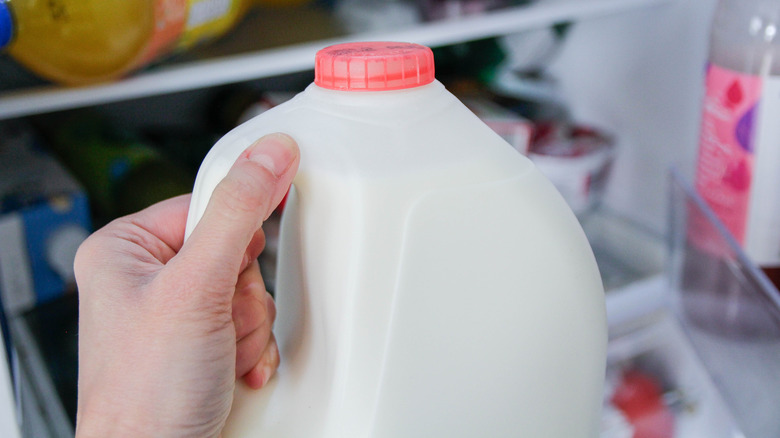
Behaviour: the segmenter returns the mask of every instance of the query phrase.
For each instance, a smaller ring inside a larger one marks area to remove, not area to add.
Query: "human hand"
[[[76,254],[75,269],[80,297],[78,408],[76,435],[80,437],[128,437],[219,436],[230,409],[237,377],[253,388],[261,388],[278,367],[279,354],[271,329],[275,314],[274,302],[266,291],[256,260],[266,241],[261,226],[282,199],[298,169],[299,153],[296,143],[287,135],[273,134],[260,139],[242,154],[215,190],[203,216],[187,241],[183,242],[189,195],[164,201],[138,213],[115,220],[88,238]]]

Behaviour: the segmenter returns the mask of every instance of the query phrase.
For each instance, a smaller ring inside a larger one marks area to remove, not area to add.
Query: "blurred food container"
[[[339,0],[336,4],[334,14],[348,32],[354,33],[388,31],[392,31],[421,22],[420,13],[414,3],[406,0]]]
[[[139,132],[119,126],[101,115],[89,111],[69,114],[64,117],[40,122],[52,150],[87,190],[91,199],[94,213],[102,220],[110,220],[116,217],[136,212],[157,202],[191,191],[195,176],[184,169],[179,161],[180,157],[168,157],[142,137]]]
[[[28,310],[39,304],[47,302],[74,288],[73,260],[77,248],[87,236],[91,227],[87,195],[73,177],[53,158],[42,150],[36,137],[27,125],[5,126],[0,129],[0,226],[0,291],[5,309],[12,315]]]
[[[484,97],[474,96],[465,96],[460,98],[462,102],[486,124],[491,128],[518,151],[523,154],[527,154],[533,129],[530,122],[516,113]]]
[[[599,204],[605,189],[614,155],[614,145],[610,136],[594,128],[553,122],[540,124],[535,127],[533,138],[529,147],[528,155],[542,173],[546,175],[561,193],[578,216],[583,216]]]
[[[483,13],[504,7],[519,5],[529,3],[529,0],[424,0],[419,2],[423,17],[427,20],[435,20],[452,18]]]

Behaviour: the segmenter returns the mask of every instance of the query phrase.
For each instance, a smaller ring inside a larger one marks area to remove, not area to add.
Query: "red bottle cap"
[[[348,43],[335,45],[322,49],[315,56],[315,84],[323,88],[344,91],[381,91],[405,89],[430,84],[434,79],[434,63],[432,51],[427,47],[418,44],[391,42],[364,42],[360,43]]]

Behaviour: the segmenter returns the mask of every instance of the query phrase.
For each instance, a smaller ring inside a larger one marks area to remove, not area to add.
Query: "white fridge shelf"
[[[514,33],[566,21],[580,21],[672,2],[674,0],[538,0],[528,5],[503,9],[482,15],[422,24],[389,32],[361,33],[222,56],[207,59],[167,64],[117,82],[76,88],[59,87],[54,85],[12,90],[0,94],[0,120],[42,113],[196,89],[311,70],[315,52],[328,45],[347,41],[410,41],[434,47]]]

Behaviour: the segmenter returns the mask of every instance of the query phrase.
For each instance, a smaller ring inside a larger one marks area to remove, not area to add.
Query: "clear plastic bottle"
[[[717,6],[711,29],[709,59],[712,64],[738,72],[759,76],[780,75],[780,38],[777,34],[780,23],[780,2],[773,0],[720,0]]]
[[[0,50],[5,46],[9,54],[36,74],[55,81],[73,85],[93,83],[117,78],[143,66],[178,48],[187,48],[202,40],[222,35],[237,22],[254,2],[254,0],[35,0],[0,0]]]
[[[780,0],[719,0],[712,23],[709,56],[706,73],[706,92],[702,107],[702,120],[695,183],[696,188],[753,262],[759,265],[776,286],[780,283],[780,39],[777,34],[780,23]],[[723,335],[738,337],[775,336],[773,323],[757,317],[765,303],[744,292],[745,284],[736,280],[742,276],[734,273],[734,255],[717,239],[712,239],[712,227],[702,215],[693,215],[689,225],[689,236],[692,246],[685,263],[682,286],[685,290],[685,308],[689,317],[701,326]]]
[[[776,284],[780,283],[780,38],[780,0],[719,0],[712,25],[709,57],[696,178],[696,187],[748,254],[770,277]],[[706,248],[706,242],[699,242],[700,246]]]

